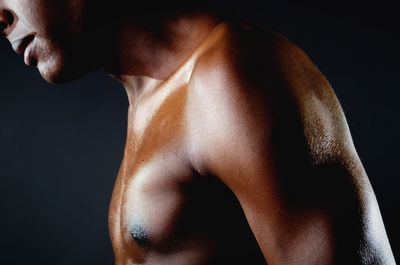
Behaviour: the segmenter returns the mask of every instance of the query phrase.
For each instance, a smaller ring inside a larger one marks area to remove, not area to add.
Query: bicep
[[[295,128],[291,128],[292,138],[285,137],[286,133],[277,128],[269,128],[267,120],[248,122],[251,118],[241,119],[237,113],[229,121],[229,116],[223,115],[225,122],[235,126],[214,127],[212,132],[207,133],[207,143],[211,143],[204,150],[203,170],[216,176],[224,182],[234,193],[240,202],[250,226],[268,262],[274,264],[299,264],[300,259],[307,258],[305,264],[312,264],[310,260],[315,259],[317,264],[324,264],[321,259],[326,261],[332,248],[332,219],[328,204],[328,198],[321,197],[329,191],[328,183],[316,182],[316,173],[311,173],[311,168],[306,164],[308,159],[302,145],[297,143],[293,138],[302,138],[296,134]],[[312,257],[305,255],[308,251]]]
[[[315,139],[308,139],[306,128],[318,126],[310,120],[308,125],[294,113],[283,109],[271,115],[269,110],[260,103],[243,98],[236,103],[237,97],[224,100],[222,96],[212,103],[198,120],[199,124],[200,142],[196,161],[200,171],[216,176],[231,189],[239,200],[250,226],[269,264],[341,264],[345,263],[362,264],[363,257],[359,254],[363,252],[367,253],[382,252],[382,248],[387,248],[388,242],[376,247],[376,236],[384,230],[378,207],[371,186],[353,147],[349,147],[349,141],[343,133],[346,126],[342,124],[330,125],[331,128],[344,127],[327,133],[325,129],[318,128],[309,133]],[[325,113],[315,108],[315,119],[327,122],[327,117],[317,117]]]
[[[368,233],[370,222],[383,226],[379,215],[376,220],[370,220],[369,211],[378,208],[371,188],[356,154],[343,149],[340,156],[326,157],[317,163],[310,153],[308,144],[295,120],[286,120],[287,124],[270,126],[268,118],[253,118],[257,114],[250,115],[220,111],[213,116],[212,128],[203,139],[206,144],[203,163],[199,163],[204,170],[220,178],[234,193],[240,202],[250,226],[269,264],[326,264],[361,263],[360,251],[369,244]]]

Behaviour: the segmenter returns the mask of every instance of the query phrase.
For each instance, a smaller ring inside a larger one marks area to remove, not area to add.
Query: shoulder
[[[302,150],[298,152],[309,152],[311,156],[322,161],[333,154],[342,152],[341,148],[352,145],[345,118],[339,103],[329,83],[308,56],[299,48],[284,37],[270,30],[237,22],[222,24],[215,34],[215,39],[208,48],[198,59],[193,71],[188,90],[189,122],[204,149],[209,150],[220,145],[218,153],[239,148],[250,152],[258,149],[260,154],[267,151],[261,148],[269,148],[265,142],[295,146],[307,146],[307,150]]]
[[[206,48],[198,58],[194,66],[189,83],[189,103],[196,110],[214,110],[224,114],[225,119],[228,119],[231,114],[235,116],[248,110],[249,104],[256,108],[257,105],[265,107],[266,93],[272,90],[275,85],[276,73],[279,67],[283,63],[277,63],[277,47],[279,42],[286,43],[286,40],[271,31],[258,29],[236,21],[231,21],[220,24],[213,34]],[[217,118],[217,112],[212,115]]]
[[[265,28],[241,22],[226,22],[220,26],[206,50],[199,57],[195,64],[189,84],[190,88],[194,95],[202,96],[206,93],[208,99],[228,100],[232,103],[242,103],[261,104],[266,108],[271,104],[271,100],[277,101],[281,100],[290,103],[300,105],[314,97],[326,104],[330,104],[332,108],[340,108],[334,93],[328,81],[311,60],[302,50],[283,36]]]
[[[239,21],[229,21],[220,24],[215,31],[206,48],[199,57],[195,65],[192,77],[192,81],[202,81],[205,76],[207,80],[209,75],[218,73],[221,81],[233,80],[237,82],[265,83],[269,80],[283,79],[296,78],[299,72],[306,73],[322,81],[323,77],[310,59],[300,48],[283,36],[267,28],[254,24],[247,23]]]

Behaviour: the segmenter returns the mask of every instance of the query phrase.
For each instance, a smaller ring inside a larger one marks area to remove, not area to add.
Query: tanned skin
[[[205,264],[319,264],[395,264],[374,193],[353,144],[343,111],[329,83],[305,53],[281,35],[245,22],[224,17],[211,12],[179,11],[148,19],[125,6],[123,1],[115,2],[84,0],[0,0],[0,28],[17,52],[24,55],[25,63],[37,68],[47,81],[54,83],[71,81],[101,66],[124,85],[129,99],[128,130],[124,156],[112,196],[109,213],[109,228],[117,265],[140,264],[200,265]]]

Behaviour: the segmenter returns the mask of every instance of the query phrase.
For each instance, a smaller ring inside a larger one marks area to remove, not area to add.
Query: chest
[[[193,168],[186,150],[185,133],[178,121],[169,133],[164,130],[148,132],[141,145],[133,146],[127,143],[124,159],[114,189],[109,211],[109,227],[111,239],[117,264],[245,264],[249,258],[263,260],[244,216],[240,205],[233,193],[213,175],[200,176]],[[241,254],[238,256],[232,255],[232,253]]]
[[[120,236],[122,241],[128,248],[137,245],[142,248],[155,247],[162,247],[163,242],[172,242],[176,236],[182,234],[179,223],[185,219],[185,211],[193,194],[190,194],[190,190],[195,177],[189,166],[173,153],[166,153],[160,152],[148,159],[141,162],[139,166],[122,177],[123,181],[121,186],[114,190],[115,208],[112,212],[118,212],[118,223],[114,226],[119,226]]]
[[[192,172],[187,162],[185,151],[185,115],[185,88],[178,90],[166,99],[152,114],[140,115],[136,112],[129,112],[128,134],[126,142],[124,157],[114,188],[109,211],[109,225],[110,233],[116,255],[121,249],[140,252],[140,247],[147,247],[150,241],[153,245],[167,240],[173,235],[177,234],[176,225],[187,202],[186,190],[192,178]],[[139,111],[147,112],[143,108]],[[131,255],[138,256],[138,252]]]
[[[139,263],[151,253],[170,255],[183,247],[188,240],[195,241],[200,245],[206,246],[208,240],[204,236],[210,225],[206,225],[208,203],[203,200],[203,193],[210,185],[209,181],[205,180],[193,171],[181,149],[177,148],[177,145],[155,153],[150,157],[144,152],[137,153],[135,166],[123,165],[117,183],[114,190],[110,207],[109,226],[112,241],[117,260],[123,260],[119,264],[127,264],[126,259]],[[202,250],[203,254],[203,248],[199,248],[194,251]]]

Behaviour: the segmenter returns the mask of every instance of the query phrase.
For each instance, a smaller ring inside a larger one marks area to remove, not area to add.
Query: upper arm
[[[194,70],[189,91],[188,103],[190,107],[189,128],[193,163],[201,174],[211,174],[217,177],[231,189],[241,204],[250,226],[269,264],[358,264],[368,264],[393,263],[383,225],[372,189],[354,148],[343,113],[329,84],[307,57],[297,49],[284,41],[271,44],[269,52],[258,53],[253,51],[242,52],[245,47],[226,44],[205,55]]]

